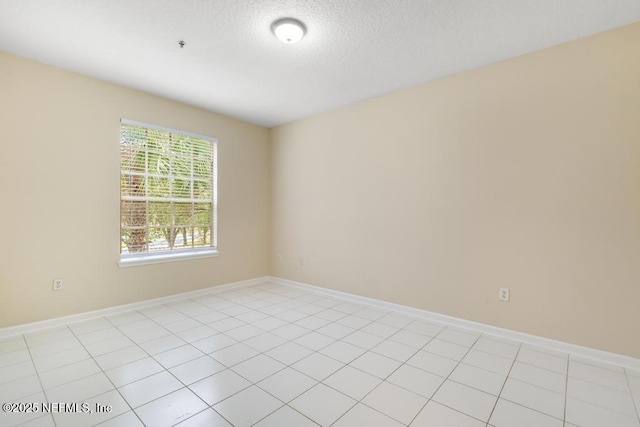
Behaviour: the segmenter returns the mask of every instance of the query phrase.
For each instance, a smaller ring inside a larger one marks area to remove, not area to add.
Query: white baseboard
[[[156,298],[133,303],[106,308],[88,312],[75,314],[56,318],[8,327],[0,328],[0,339],[21,334],[30,333],[62,326],[72,323],[79,322],[139,309],[158,304],[164,304],[180,300],[187,298],[191,298],[231,289],[255,285],[269,281],[267,276],[226,284],[214,286],[207,288]]]
[[[268,277],[269,280],[276,283],[347,300],[356,303],[365,304],[387,310],[391,310],[424,319],[433,322],[442,323],[494,336],[500,338],[514,340],[559,352],[566,353],[596,362],[607,364],[612,364],[640,371],[640,359],[564,342],[480,323],[393,303],[315,286],[276,277]]]
[[[271,276],[264,276],[256,278],[158,298],[82,313],[25,324],[0,328],[0,339],[62,326],[72,323],[79,322],[139,309],[158,304],[164,304],[185,299],[264,283],[268,281],[278,284],[339,298],[356,303],[369,305],[374,307],[406,314],[429,321],[450,325],[494,336],[500,338],[514,340],[555,351],[606,364],[612,364],[640,371],[640,360],[632,357],[550,339],[458,318],[376,299],[365,297]]]

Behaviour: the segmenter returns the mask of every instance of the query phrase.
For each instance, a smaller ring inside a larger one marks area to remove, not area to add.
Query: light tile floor
[[[265,282],[259,285],[211,293],[203,296],[0,340],[0,400],[19,412],[0,412],[0,426],[72,427],[77,426],[246,426],[303,427],[307,426],[570,427],[640,427],[640,372],[598,363],[573,356],[420,319],[295,288]]]

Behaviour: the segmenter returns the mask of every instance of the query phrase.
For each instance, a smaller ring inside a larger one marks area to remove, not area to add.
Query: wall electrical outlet
[[[63,289],[63,283],[62,279],[54,279],[53,282],[53,291],[59,291]]]
[[[500,288],[499,291],[499,300],[508,302],[509,300],[510,302],[510,292],[509,288]]]
[[[282,262],[283,256],[282,258],[282,254],[277,254],[276,257],[276,262]]]

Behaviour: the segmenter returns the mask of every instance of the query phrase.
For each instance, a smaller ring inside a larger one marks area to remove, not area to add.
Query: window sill
[[[212,257],[219,256],[217,249],[212,248],[210,249],[191,251],[185,251],[156,254],[148,254],[132,256],[121,258],[118,263],[119,267],[130,267],[144,265],[188,260]]]

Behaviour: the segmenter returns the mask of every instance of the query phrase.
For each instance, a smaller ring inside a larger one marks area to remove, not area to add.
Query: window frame
[[[122,171],[122,162],[120,158],[118,175],[119,181],[120,218],[119,223],[119,243],[120,250],[118,266],[124,267],[197,259],[218,256],[218,251],[217,208],[218,204],[217,200],[218,192],[217,186],[218,180],[218,139],[213,137],[132,120],[122,118],[120,121],[119,134],[123,125],[135,126],[205,140],[211,142],[212,157],[211,173],[212,177],[211,188],[212,195],[211,206],[211,245],[202,247],[170,249],[151,252],[144,252],[123,254],[121,249],[122,239],[122,187],[121,183]]]

